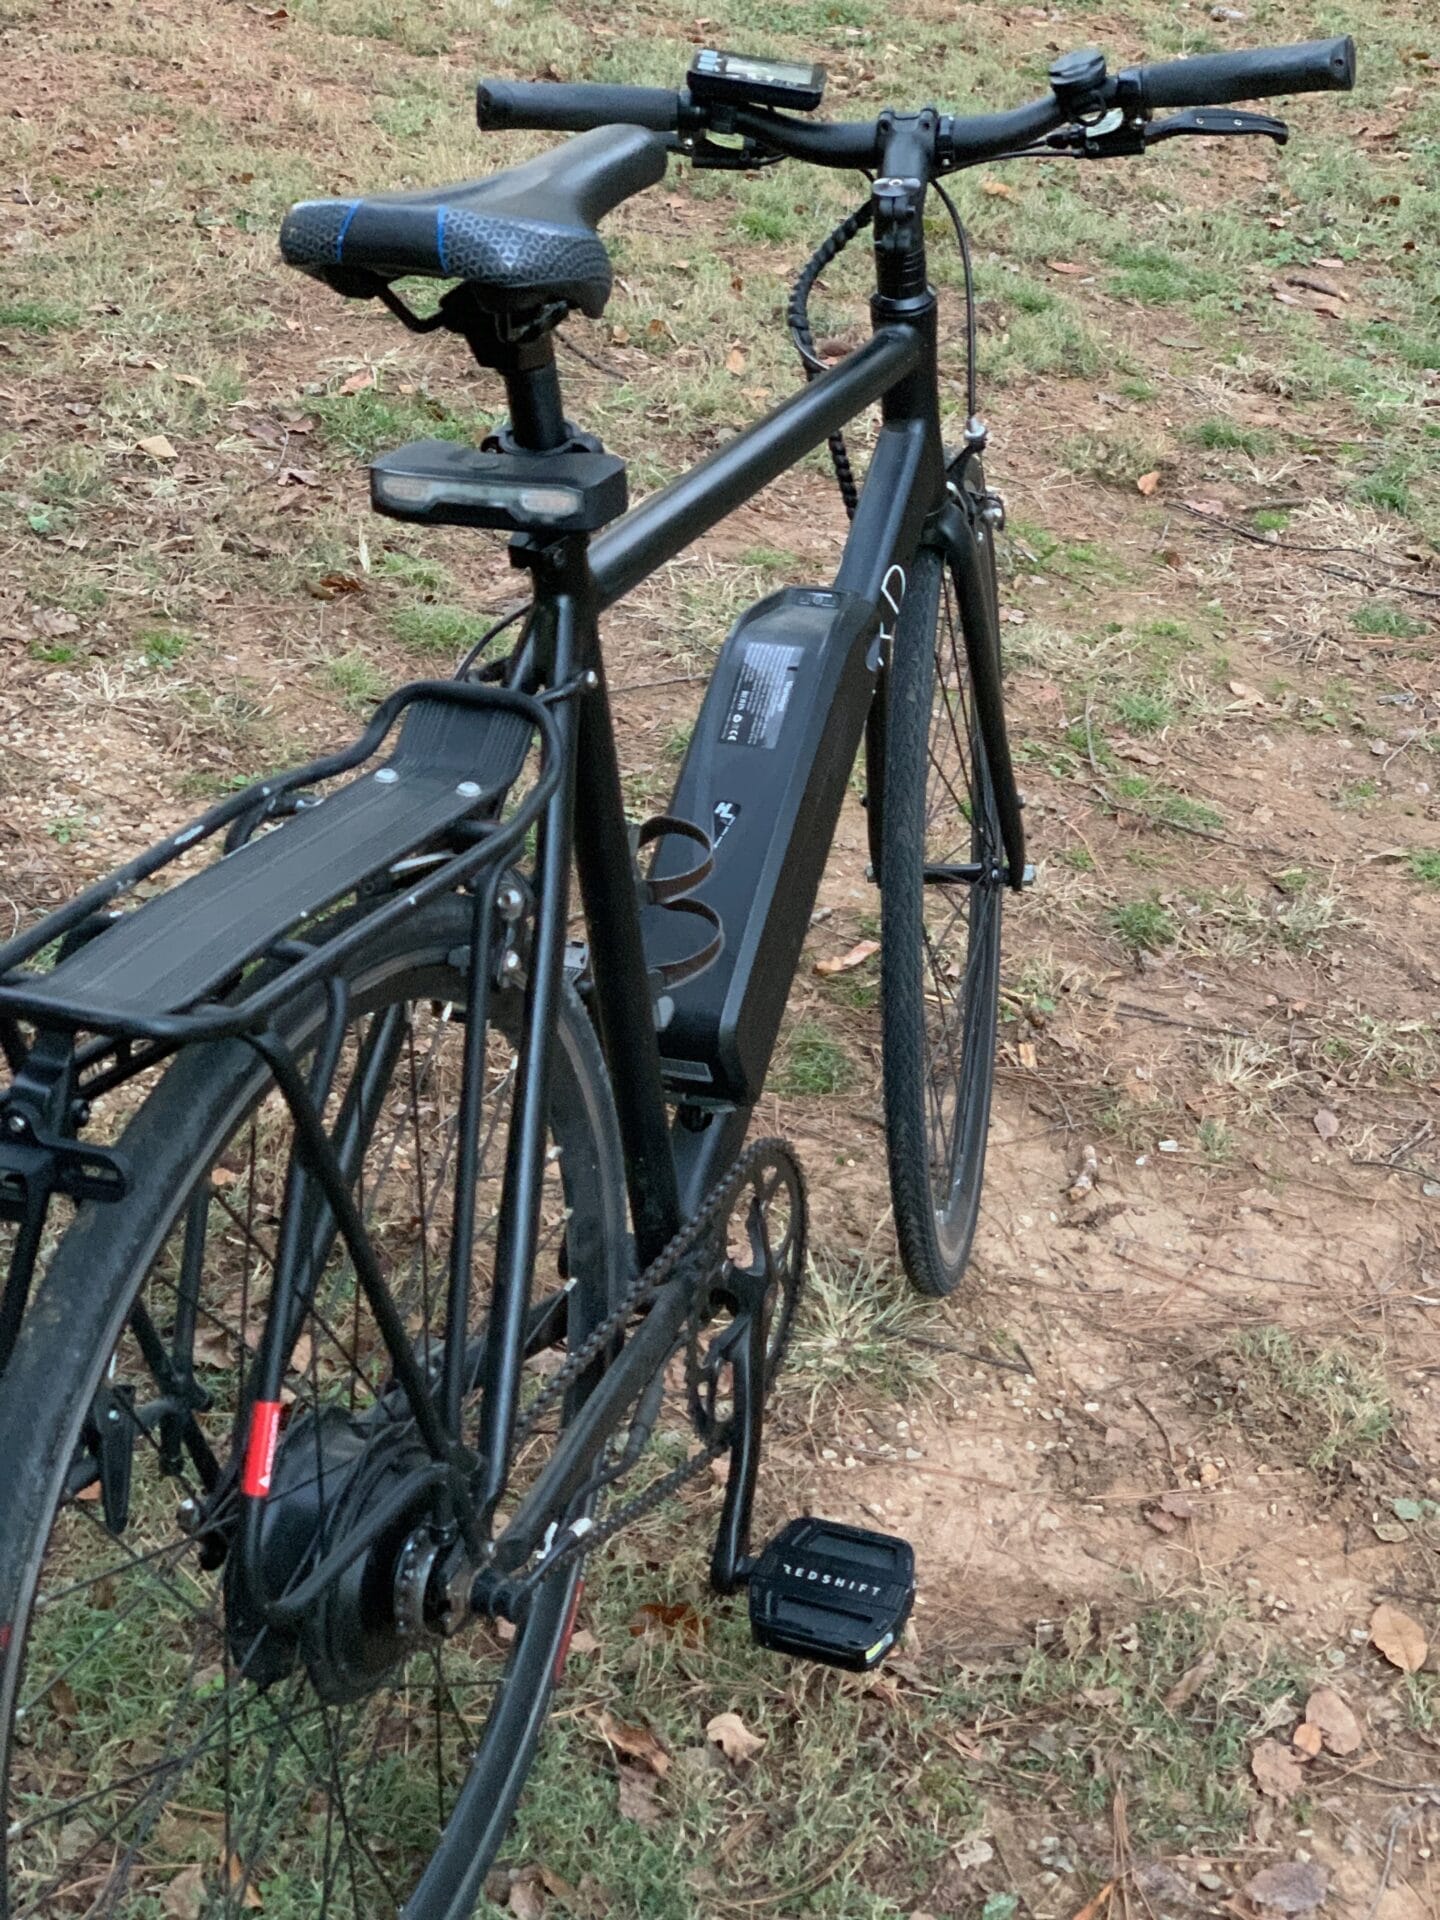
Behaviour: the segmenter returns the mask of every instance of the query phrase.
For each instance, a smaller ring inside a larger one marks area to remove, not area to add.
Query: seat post
[[[529,344],[530,350],[543,349],[544,356],[538,363],[502,369],[508,402],[511,436],[516,447],[526,452],[545,452],[557,450],[569,444],[570,434],[564,418],[561,392],[552,336],[547,334],[543,339]]]

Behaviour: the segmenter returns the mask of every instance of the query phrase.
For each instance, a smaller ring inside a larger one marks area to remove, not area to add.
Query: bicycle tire
[[[419,1789],[393,1758],[410,1740],[411,1673],[430,1653],[411,1655],[375,1712],[360,1791],[338,1810],[349,1860],[338,1862],[334,1715],[351,1709],[321,1707],[322,1732],[310,1735],[294,1711],[269,1737],[281,1761],[268,1760],[263,1792],[279,1794],[282,1777],[292,1806],[249,1818],[243,1803],[224,1800],[220,1888],[216,1890],[214,1720],[189,1709],[190,1677],[169,1725],[201,1719],[201,1739],[173,1777],[140,1762],[125,1709],[111,1716],[69,1650],[57,1670],[56,1632],[79,1632],[77,1581],[85,1612],[107,1622],[95,1643],[99,1667],[141,1692],[156,1671],[176,1671],[175,1624],[164,1608],[172,1583],[214,1592],[209,1614],[180,1620],[191,1647],[187,1676],[225,1640],[221,1575],[196,1574],[184,1540],[172,1556],[156,1558],[150,1536],[166,1497],[162,1474],[131,1499],[131,1536],[118,1544],[66,1491],[93,1397],[119,1356],[130,1354],[137,1301],[162,1302],[161,1262],[202,1181],[209,1191],[251,1116],[267,1116],[268,1072],[242,1041],[195,1047],[177,1058],[131,1121],[123,1137],[136,1177],[125,1201],[81,1208],[40,1280],[0,1397],[0,1444],[8,1471],[0,1493],[0,1797],[0,1912],[14,1920],[67,1901],[78,1882],[97,1913],[149,1912],[149,1892],[205,1854],[205,1915],[254,1907],[266,1881],[314,1890],[306,1909],[356,1920],[403,1910],[406,1920],[459,1920],[473,1911],[531,1764],[579,1597],[580,1567],[572,1563],[543,1585],[506,1650],[497,1635],[485,1725],[459,1728],[453,1793],[440,1782],[442,1748],[455,1737],[440,1713],[486,1703],[455,1678],[461,1634],[435,1654],[434,1760],[437,1823],[433,1851],[387,1830],[366,1833],[358,1872],[351,1822],[390,1784],[415,1825]],[[584,1296],[572,1339],[609,1312],[629,1275],[623,1163],[602,1054],[584,1009],[567,985],[555,1029],[550,1113],[561,1238],[571,1300]],[[386,1007],[399,1007],[414,1082],[413,1036],[421,1014],[464,1032],[434,1009],[464,1003],[468,903],[440,901],[343,963],[356,1018],[377,1032]],[[275,1692],[295,1691],[292,1679],[261,1689],[234,1671],[228,1649],[223,1663],[226,1796],[233,1768],[254,1758],[246,1730]],[[37,1787],[66,1755],[79,1762],[82,1793],[37,1812]],[[319,1031],[324,1001],[314,995],[285,1013],[282,1036],[301,1050]],[[291,1738],[306,1758],[329,1743],[332,1776],[295,1794]],[[73,1560],[74,1544],[91,1540],[120,1569],[91,1580],[92,1565]],[[215,1250],[207,1227],[204,1256],[220,1275],[234,1236],[223,1211]],[[142,1588],[135,1632],[122,1632],[126,1602],[114,1594],[126,1574]],[[376,1111],[391,1114],[405,1046],[403,1041]],[[500,1034],[517,1023],[502,995],[491,1006]],[[321,1343],[319,1304],[311,1358],[318,1407],[324,1365],[312,1356]],[[324,1860],[318,1858],[316,1792],[324,1797]],[[224,1409],[203,1418],[220,1447]],[[435,1068],[422,1084],[443,1091],[444,1068]],[[186,1804],[177,1842],[170,1808]],[[363,1726],[379,1691],[355,1708]],[[136,1482],[149,1452],[136,1443]],[[437,1209],[419,1215],[423,1241]],[[249,1322],[248,1300],[237,1330],[243,1342]],[[112,1728],[109,1745],[89,1721]],[[241,1239],[244,1271],[255,1256]],[[126,1557],[139,1551],[155,1573]],[[482,1657],[466,1651],[466,1674]],[[367,1363],[378,1379],[384,1356]],[[35,1605],[44,1567],[45,1601]],[[433,1767],[427,1744],[421,1773]]]
[[[951,563],[936,546],[921,549],[899,617],[886,671],[880,834],[882,1043],[887,1149],[895,1228],[905,1271],[918,1292],[938,1298],[954,1291],[970,1258],[983,1180],[996,1047],[1003,860],[989,765],[968,697],[969,672]],[[979,863],[984,875],[972,883],[939,885],[925,881],[926,865]],[[998,646],[993,632],[981,644]]]

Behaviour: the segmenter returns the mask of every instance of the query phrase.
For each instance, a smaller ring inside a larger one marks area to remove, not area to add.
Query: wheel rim
[[[345,1705],[320,1699],[304,1651],[259,1688],[243,1674],[255,1664],[227,1628],[225,1572],[202,1565],[239,1503],[222,1489],[199,1531],[176,1523],[180,1502],[207,1503],[201,1444],[224,1466],[234,1458],[238,1380],[263,1323],[290,1135],[274,1095],[256,1108],[218,1157],[189,1223],[204,1253],[194,1349],[197,1378],[212,1398],[182,1445],[179,1477],[163,1473],[175,1437],[145,1419],[158,1393],[147,1333],[168,1345],[176,1334],[187,1235],[183,1208],[138,1296],[151,1318],[132,1315],[109,1368],[112,1402],[135,1437],[129,1523],[117,1538],[78,1454],[46,1540],[25,1646],[12,1648],[5,1698],[0,1910],[10,1916],[163,1912],[370,1915],[398,1913],[427,1866],[465,1782],[490,1709],[526,1640],[474,1621],[452,1640],[430,1639],[396,1658],[379,1683]],[[356,1189],[387,1279],[422,1363],[438,1361],[455,1137],[453,1096],[464,1029],[445,1007],[422,1003],[359,1018],[326,1117],[335,1132],[345,1096],[386,1048],[393,1052]],[[292,1434],[320,1406],[404,1444],[385,1356],[346,1261],[331,1250],[285,1380]],[[515,1055],[498,1031],[490,1039],[476,1212],[477,1276],[470,1335],[482,1323]],[[554,1139],[548,1159],[537,1278],[554,1290],[568,1221],[565,1141]],[[521,1488],[553,1449],[555,1420],[532,1438]],[[553,1609],[539,1608],[539,1630],[554,1635]],[[554,1360],[544,1351],[532,1362],[538,1378]]]
[[[949,568],[943,567],[934,643],[934,673],[924,798],[923,840],[925,869],[962,866],[980,871],[966,882],[925,881],[921,899],[924,1030],[924,1124],[931,1195],[938,1243],[947,1264],[963,1259],[973,1225],[973,1194],[966,1174],[964,1145],[986,1121],[990,1077],[974,1071],[970,1050],[990,1045],[989,1013],[998,958],[998,926],[1004,855],[988,771],[973,709],[969,671],[954,580]]]

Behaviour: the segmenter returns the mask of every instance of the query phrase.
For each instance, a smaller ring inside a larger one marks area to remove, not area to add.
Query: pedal
[[[899,1638],[916,1597],[914,1550],[904,1539],[806,1516],[790,1523],[761,1552],[748,1576],[751,1629],[755,1642],[767,1649],[855,1671],[875,1668]]]

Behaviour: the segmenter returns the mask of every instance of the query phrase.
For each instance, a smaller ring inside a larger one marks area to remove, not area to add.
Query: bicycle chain
[[[647,1269],[637,1276],[615,1309],[561,1365],[516,1424],[515,1445],[532,1432],[539,1418],[627,1327],[631,1319],[679,1274],[687,1258],[699,1252],[705,1238],[724,1222],[749,1180],[754,1167],[769,1157],[782,1157],[793,1170],[803,1218],[805,1194],[803,1173],[787,1142],[768,1136],[749,1147],[712,1189],[693,1218],[681,1228]],[[527,1596],[567,1560],[590,1553],[697,1476],[732,1446],[730,1421],[708,1437],[701,1433],[702,1449],[599,1522],[590,1522],[551,1542],[532,1571],[516,1580],[517,1594]],[[687,1391],[697,1377],[696,1347],[703,1290],[723,1268],[726,1256],[722,1250],[707,1267],[690,1278],[694,1302],[685,1334]],[[794,1315],[787,1317],[773,1359],[773,1372],[778,1373]],[[803,1224],[799,1259],[803,1263]],[[632,1422],[626,1447],[636,1431]]]

